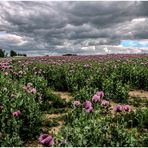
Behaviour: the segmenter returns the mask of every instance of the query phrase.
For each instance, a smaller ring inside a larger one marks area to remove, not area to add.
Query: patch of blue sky
[[[148,40],[125,40],[121,41],[120,45],[124,47],[130,47],[143,48],[148,48]]]
[[[6,34],[6,32],[4,31],[0,31],[0,36],[2,36]]]

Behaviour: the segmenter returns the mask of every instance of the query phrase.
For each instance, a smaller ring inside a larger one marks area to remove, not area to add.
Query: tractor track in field
[[[66,101],[66,102],[71,101],[72,97],[73,98],[69,92],[55,91],[57,92],[53,92],[53,94],[54,94],[61,97],[62,99]]]
[[[67,102],[71,100],[72,98],[71,94],[69,92],[65,92],[57,91],[52,93],[54,94],[61,97],[61,99],[65,100]],[[63,125],[64,124],[64,120],[60,120],[58,121],[59,125],[60,126],[54,126],[50,128],[51,132],[53,132],[58,133],[60,129]],[[57,118],[65,115],[65,113],[59,113],[55,114],[48,114],[47,118],[54,119],[52,118]]]

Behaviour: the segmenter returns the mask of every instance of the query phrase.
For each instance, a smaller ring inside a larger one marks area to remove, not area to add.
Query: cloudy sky
[[[123,53],[144,53],[148,52],[148,2],[134,1],[125,2],[111,1],[98,1],[94,2],[74,1],[76,2],[68,1],[63,2],[61,1],[49,2],[45,1],[41,2],[37,1],[28,1],[4,2],[0,1],[0,48],[6,49],[8,52],[12,49],[18,52],[22,53],[26,53],[30,56],[43,55],[61,55],[66,53],[89,54]]]

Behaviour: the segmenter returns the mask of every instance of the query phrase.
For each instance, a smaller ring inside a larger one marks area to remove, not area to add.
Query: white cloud
[[[125,48],[121,46],[115,46],[119,45],[121,40],[130,40],[143,39],[148,37],[148,22],[147,3],[141,2],[73,2],[36,2],[28,1],[26,2],[21,1],[17,2],[0,2],[0,30],[8,32],[5,34],[0,34],[0,47],[9,50],[14,49],[20,52],[20,51],[35,55],[40,54],[46,53],[55,54],[74,53],[83,54],[95,54],[99,53],[103,54],[108,53],[124,53],[143,52],[143,50],[130,48]],[[145,47],[145,42],[140,43]]]
[[[3,42],[3,45],[5,43],[6,44],[8,43],[11,44],[9,43],[20,46],[26,43],[27,43],[27,39],[26,41],[23,37],[17,35],[11,34],[1,34],[0,37],[0,42]]]
[[[96,49],[96,47],[94,46],[89,46],[85,47],[81,47],[82,50],[87,51],[95,51]]]
[[[134,19],[130,22],[145,22],[146,20],[146,18],[137,18],[135,19]]]

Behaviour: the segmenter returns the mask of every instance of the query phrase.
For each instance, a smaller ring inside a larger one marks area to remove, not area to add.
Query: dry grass
[[[59,125],[60,126],[52,127],[50,129],[49,134],[54,133],[56,133],[57,134],[60,130],[62,127],[64,123],[63,119],[62,121],[58,121]]]
[[[135,91],[130,91],[129,94],[130,97],[138,97],[142,99],[148,99],[148,91],[138,90],[133,90]]]
[[[47,119],[57,118],[63,116],[64,114],[59,113],[57,114],[48,114],[46,115]]]
[[[64,92],[56,91],[58,92],[53,92],[54,94],[59,96],[63,99],[68,102],[69,101],[73,98],[69,92]]]

